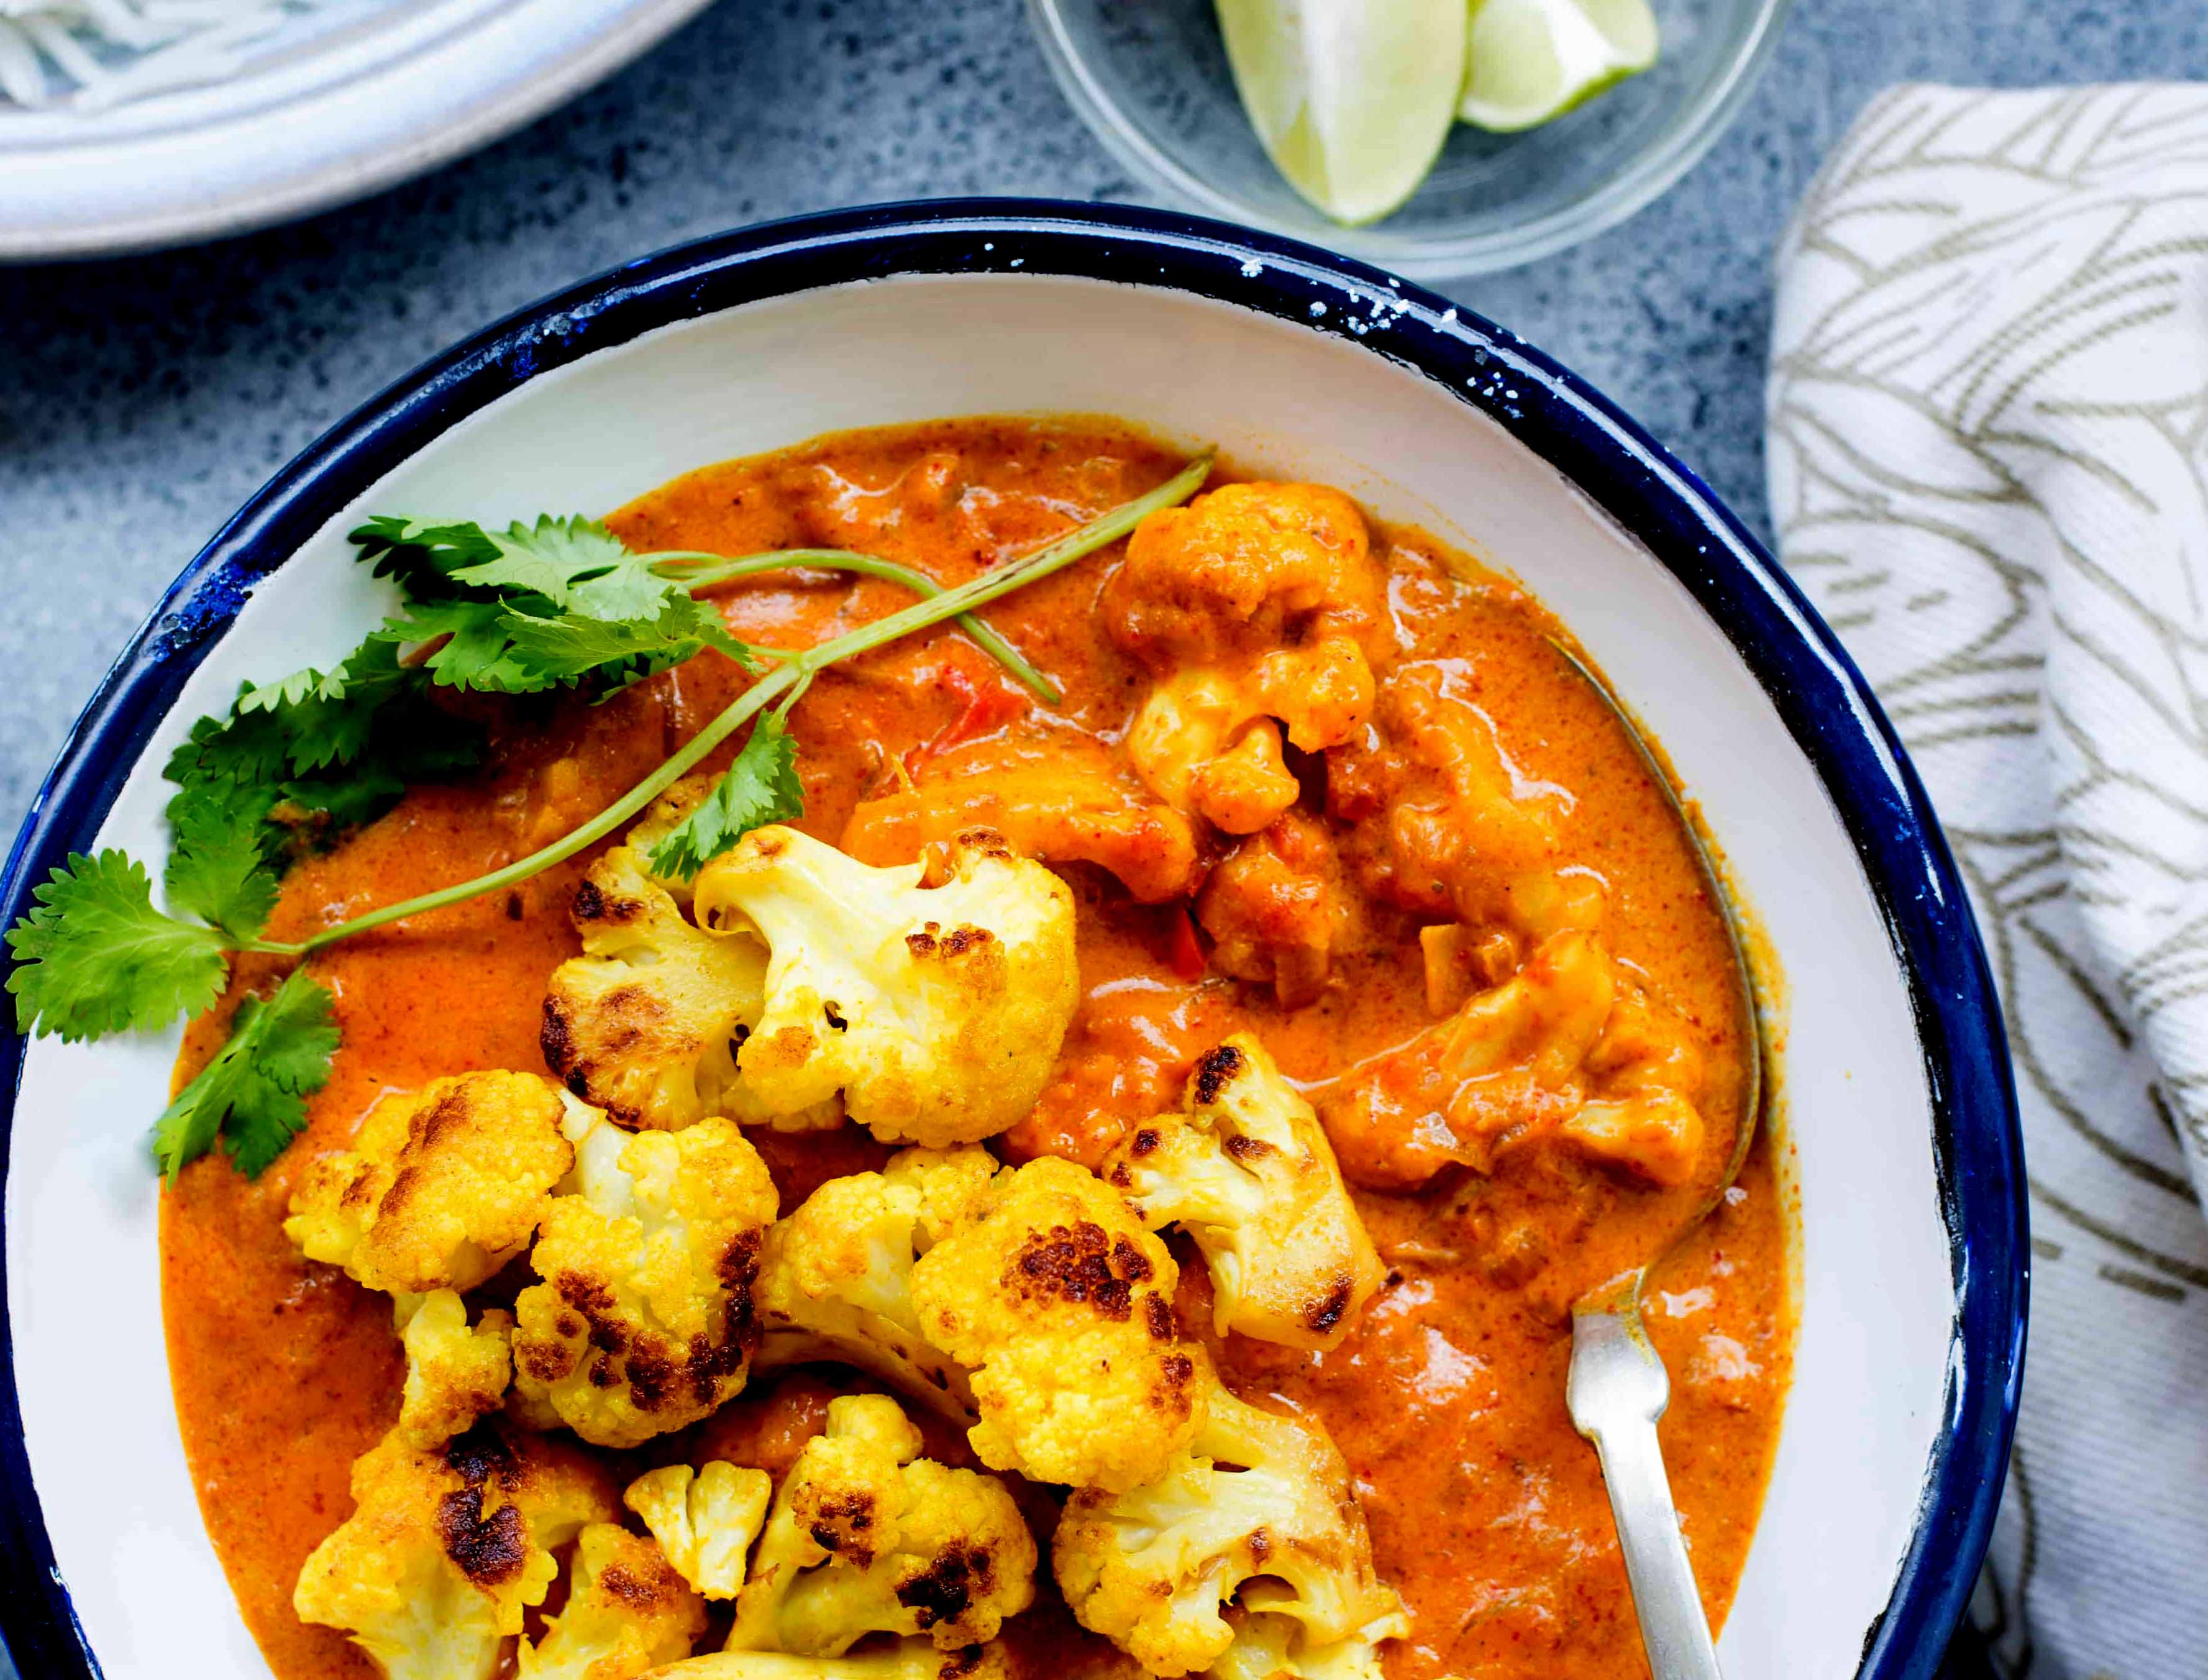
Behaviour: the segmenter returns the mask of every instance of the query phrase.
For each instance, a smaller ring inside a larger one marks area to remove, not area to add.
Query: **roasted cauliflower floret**
[[[1378,1641],[1404,1635],[1408,1630],[1400,1612],[1393,1613],[1346,1639],[1330,1643],[1315,1643],[1307,1638],[1303,1625],[1291,1617],[1235,1609],[1226,1613],[1233,1631],[1233,1642],[1209,1671],[1213,1680],[1383,1680]],[[1244,1596],[1263,1601],[1263,1584],[1250,1587]]]
[[[837,1656],[870,1633],[926,1638],[947,1652],[993,1639],[1002,1622],[1031,1604],[1037,1549],[1011,1496],[997,1479],[921,1458],[921,1437],[893,1399],[850,1395],[830,1403],[826,1432],[807,1444],[776,1497],[729,1640],[729,1649],[779,1650],[802,1655]]]
[[[577,891],[571,913],[585,951],[555,970],[543,1007],[541,1047],[546,1063],[573,1092],[632,1127],[677,1131],[708,1115],[735,1113],[736,1045],[762,1011],[765,949],[747,932],[704,930],[689,923],[666,886],[651,877],[643,851],[625,845],[610,849],[595,863]]]
[[[337,1264],[363,1286],[400,1295],[473,1288],[528,1246],[555,1183],[570,1169],[573,1153],[561,1130],[567,1106],[558,1090],[537,1075],[487,1071],[435,1080],[418,1092],[387,1096],[369,1111],[351,1149],[320,1158],[310,1165],[291,1201],[284,1232],[308,1258]]]
[[[1172,1257],[1118,1192],[1073,1162],[1047,1157],[999,1173],[974,1214],[938,1240],[912,1268],[910,1293],[922,1335],[969,1371],[980,1419],[969,1437],[983,1463],[1038,1480],[1119,1490],[1138,1485],[1159,1473],[1203,1423],[1194,1347],[1179,1339],[1172,1305],[1179,1275]]]
[[[742,1388],[758,1332],[753,1295],[763,1237],[777,1210],[777,1196],[764,1161],[729,1121],[711,1118],[678,1132],[627,1133],[602,1117],[586,1116],[580,1125],[572,1188],[551,1200],[531,1263],[543,1281],[520,1292],[513,1342],[517,1392],[597,1445],[625,1448],[702,1419]]]
[[[611,1486],[601,1471],[576,1449],[487,1422],[432,1451],[417,1449],[396,1429],[354,1464],[351,1479],[356,1512],[311,1552],[301,1571],[293,1605],[302,1621],[344,1629],[392,1680],[487,1680],[498,1666],[503,1639],[521,1632],[525,1608],[542,1603],[557,1569],[552,1553],[588,1523],[607,1521],[615,1513]]]
[[[729,933],[754,932],[770,949],[764,1010],[736,1057],[742,1083],[729,1113],[776,1125],[810,1125],[840,1096],[848,1115],[883,1140],[943,1147],[995,1135],[1026,1114],[1046,1083],[1077,999],[1071,894],[1047,868],[1015,856],[991,831],[970,830],[951,841],[944,885],[923,889],[920,864],[876,870],[792,828],[757,829],[699,873],[694,897],[701,924]]]
[[[1394,1189],[1420,1184],[1452,1162],[1489,1173],[1500,1153],[1556,1135],[1583,1152],[1627,1166],[1661,1185],[1679,1184],[1692,1172],[1705,1136],[1694,1101],[1701,1078],[1701,1062],[1684,1023],[1649,998],[1610,957],[1597,935],[1566,931],[1542,942],[1509,981],[1473,995],[1455,1014],[1347,1079],[1326,1105],[1324,1120],[1347,1172],[1359,1182]]]
[[[393,1312],[406,1357],[406,1374],[398,1428],[411,1445],[426,1450],[467,1431],[480,1417],[499,1407],[511,1381],[511,1315],[495,1309],[486,1310],[473,1329],[468,1324],[465,1307],[457,1292],[440,1289],[425,1295],[398,1298]]]
[[[1213,1281],[1215,1329],[1293,1346],[1321,1349],[1337,1346],[1385,1273],[1341,1176],[1332,1149],[1311,1107],[1287,1081],[1257,1039],[1246,1033],[1232,1035],[1199,1059],[1184,1096],[1182,1110],[1141,1125],[1108,1159],[1102,1171],[1154,1231],[1179,1224],[1203,1252]]]
[[[1341,1456],[1317,1425],[1269,1414],[1239,1401],[1217,1383],[1206,1367],[1207,1420],[1194,1442],[1157,1479],[1128,1492],[1078,1490],[1069,1501],[1052,1545],[1054,1573],[1067,1602],[1083,1625],[1109,1639],[1154,1675],[1176,1676],[1211,1668],[1228,1650],[1236,1633],[1224,1610],[1245,1582],[1254,1579],[1266,1612],[1292,1620],[1312,1647],[1404,1629],[1397,1596],[1374,1575],[1368,1533]]]
[[[765,1471],[715,1460],[696,1468],[679,1463],[650,1471],[630,1484],[623,1493],[623,1503],[641,1518],[666,1559],[691,1588],[710,1599],[733,1599],[744,1585],[748,1551],[765,1525],[771,1491],[771,1479]]]
[[[1013,739],[976,741],[932,758],[910,786],[858,805],[842,835],[842,849],[867,864],[906,863],[976,825],[999,831],[1021,854],[1048,863],[1091,863],[1115,875],[1137,901],[1160,903],[1193,892],[1203,875],[1194,832],[1187,818],[1114,768],[1107,748],[1085,737],[1039,732]]]
[[[903,1639],[885,1646],[835,1658],[807,1657],[759,1651],[731,1651],[697,1656],[651,1672],[645,1680],[1011,1680],[1012,1670],[1000,1647],[992,1645],[945,1653],[923,1639]]]
[[[1158,796],[1230,833],[1255,833],[1295,804],[1300,787],[1282,756],[1282,736],[1305,753],[1341,745],[1363,729],[1375,703],[1374,658],[1384,654],[1384,579],[1358,509],[1337,491],[1311,485],[1237,484],[1145,518],[1130,539],[1126,560],[1107,584],[1103,603],[1107,626],[1121,645],[1161,675],[1127,733],[1129,761]]]
[[[519,1648],[518,1673],[525,1680],[633,1680],[651,1669],[686,1658],[706,1624],[705,1605],[650,1539],[635,1536],[614,1523],[595,1523],[582,1529],[569,1568],[570,1592],[560,1613],[548,1620],[543,1640],[533,1645],[525,1639]]]
[[[756,1294],[764,1332],[759,1359],[767,1365],[831,1359],[856,1366],[965,1423],[975,1419],[973,1394],[964,1369],[927,1341],[910,1293],[915,1262],[957,1223],[974,1216],[986,1200],[999,1164],[985,1150],[969,1148],[951,1151],[911,1149],[894,1156],[883,1170],[828,1181],[768,1233]]]

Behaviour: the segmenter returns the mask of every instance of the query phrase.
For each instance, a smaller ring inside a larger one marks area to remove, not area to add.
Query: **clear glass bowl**
[[[1299,197],[1272,166],[1249,124],[1234,87],[1211,0],[1029,0],[1031,20],[1065,94],[1106,147],[1156,195],[1195,211],[1311,241],[1413,277],[1464,275],[1519,265],[1576,243],[1630,215],[1672,183],[1706,153],[1738,110],[1772,47],[1787,0],[1653,0],[1663,35],[1659,63],[1557,121],[1522,134],[1499,136],[1457,124],[1434,171],[1407,204],[1379,224],[1349,230],[1329,220]]]

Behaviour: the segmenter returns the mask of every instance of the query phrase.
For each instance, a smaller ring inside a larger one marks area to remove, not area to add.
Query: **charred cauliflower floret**
[[[1116,769],[1108,749],[1087,737],[1038,732],[1018,738],[972,742],[931,758],[911,785],[857,806],[841,838],[842,849],[867,864],[903,863],[975,826],[995,830],[1020,854],[1048,863],[1083,862],[1109,871],[1141,903],[1159,903],[1185,897],[1195,890],[1203,873],[1189,819]]]
[[[1246,1581],[1269,1614],[1292,1620],[1311,1647],[1405,1631],[1398,1599],[1374,1575],[1368,1533],[1341,1456],[1317,1425],[1272,1415],[1242,1402],[1217,1383],[1206,1369],[1207,1421],[1196,1439],[1157,1479],[1127,1492],[1080,1490],[1069,1500],[1052,1546],[1054,1573],[1067,1602],[1083,1625],[1107,1638],[1154,1675],[1172,1677],[1209,1669],[1227,1653],[1236,1635],[1225,1609]]]
[[[756,1294],[763,1330],[761,1364],[783,1365],[826,1359],[853,1365],[969,1425],[975,1417],[972,1391],[963,1368],[927,1340],[911,1296],[915,1263],[956,1224],[974,1216],[985,1201],[999,1165],[985,1150],[969,1148],[950,1151],[912,1149],[894,1155],[882,1172],[855,1174],[826,1183],[768,1233]]]
[[[1678,1185],[1692,1173],[1706,1136],[1695,1101],[1702,1067],[1684,1023],[1647,996],[1610,957],[1598,936],[1569,931],[1545,940],[1509,980],[1472,996],[1455,1014],[1349,1078],[1326,1106],[1325,1124],[1353,1179],[1396,1189],[1423,1183],[1452,1162],[1485,1174],[1503,1152],[1554,1136],[1584,1153],[1629,1168],[1658,1185]]]
[[[362,1285],[399,1295],[475,1287],[527,1247],[555,1183],[570,1169],[573,1153],[561,1127],[567,1107],[558,1090],[537,1076],[487,1071],[435,1080],[418,1092],[386,1097],[369,1113],[351,1149],[320,1158],[309,1167],[291,1201],[284,1232],[308,1258],[341,1266]]]
[[[703,1419],[742,1387],[758,1333],[753,1296],[762,1239],[777,1210],[777,1196],[764,1161],[729,1121],[711,1118],[677,1132],[627,1133],[602,1117],[586,1117],[578,1141],[572,1189],[551,1199],[531,1263],[543,1281],[522,1291],[517,1300],[513,1350],[517,1392],[597,1445],[624,1448]]]
[[[1309,753],[1341,745],[1363,729],[1375,703],[1374,657],[1384,652],[1384,579],[1358,508],[1337,491],[1310,484],[1229,484],[1184,507],[1148,515],[1130,538],[1126,559],[1107,584],[1102,605],[1107,625],[1120,645],[1160,675],[1126,736],[1130,762],[1159,796],[1233,834],[1257,832],[1295,803],[1300,788],[1282,755],[1282,739]]]
[[[748,1551],[765,1522],[772,1482],[766,1472],[715,1460],[695,1468],[681,1463],[655,1469],[633,1481],[623,1492],[623,1503],[642,1520],[666,1559],[692,1589],[710,1599],[733,1599],[744,1585]]]
[[[1258,1040],[1247,1033],[1232,1035],[1200,1059],[1184,1095],[1182,1110],[1139,1126],[1107,1161],[1102,1171],[1153,1230],[1179,1224],[1202,1251],[1213,1281],[1215,1329],[1296,1347],[1324,1348],[1338,1345],[1385,1271],[1341,1177],[1333,1150],[1311,1106],[1289,1085]]]
[[[924,889],[921,865],[873,869],[791,828],[759,828],[699,873],[694,900],[702,924],[726,932],[754,932],[770,949],[764,1008],[736,1058],[741,1084],[729,1111],[741,1119],[810,1125],[840,1096],[848,1115],[884,1141],[946,1147],[995,1135],[1024,1116],[1044,1088],[1077,999],[1071,894],[1047,868],[1014,855],[991,831],[968,831],[951,842],[944,885]]]
[[[495,1309],[484,1311],[475,1328],[469,1327],[465,1303],[454,1290],[438,1290],[425,1295],[399,1298],[393,1312],[406,1356],[406,1374],[398,1428],[411,1445],[426,1449],[460,1434],[501,1404],[511,1381],[511,1315]]]
[[[608,1521],[615,1512],[610,1485],[598,1467],[573,1449],[488,1422],[432,1450],[417,1449],[396,1429],[354,1464],[351,1478],[356,1512],[311,1552],[300,1574],[293,1604],[302,1621],[344,1629],[392,1680],[488,1680],[498,1666],[503,1640],[521,1631],[525,1609],[542,1603],[557,1569],[552,1553],[589,1523]]]
[[[688,921],[665,885],[651,877],[643,851],[622,845],[601,856],[577,890],[571,913],[585,951],[555,970],[543,1007],[541,1045],[545,1061],[573,1092],[632,1127],[677,1131],[708,1115],[735,1114],[736,1044],[760,1013],[766,965],[765,947],[746,933],[704,930]]]
[[[913,1266],[910,1291],[922,1335],[969,1371],[980,1419],[969,1438],[984,1464],[1043,1481],[1121,1490],[1157,1475],[1203,1423],[1194,1347],[1179,1339],[1172,1305],[1179,1275],[1171,1257],[1118,1192],[1071,1161],[1046,1157],[999,1174],[973,1215],[939,1239]]]
[[[921,1437],[893,1399],[850,1395],[830,1403],[826,1431],[807,1444],[777,1494],[738,1606],[728,1647],[836,1657],[871,1633],[927,1638],[942,1650],[963,1649],[994,1638],[1003,1620],[1031,1604],[1037,1549],[1011,1496],[995,1478],[922,1459]]]
[[[543,1639],[533,1645],[525,1639],[519,1648],[517,1671],[522,1680],[628,1680],[687,1656],[707,1622],[705,1605],[649,1539],[638,1537],[613,1523],[596,1523],[582,1528],[569,1568],[569,1593],[560,1614],[549,1618]]]
[[[693,1657],[651,1672],[645,1680],[1011,1680],[1012,1670],[1000,1647],[994,1645],[945,1652],[924,1639],[904,1639],[880,1647],[833,1658],[805,1657],[771,1652],[730,1651]]]

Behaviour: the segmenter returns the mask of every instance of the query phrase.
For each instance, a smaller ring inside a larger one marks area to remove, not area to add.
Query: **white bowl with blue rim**
[[[743,231],[645,259],[533,306],[393,386],[285,469],[189,567],[93,698],[15,844],[0,892],[7,922],[65,852],[106,844],[162,855],[160,766],[190,720],[227,702],[242,677],[333,661],[376,618],[381,600],[344,535],[371,507],[500,521],[541,507],[606,511],[687,470],[838,429],[981,411],[1105,412],[1222,447],[1239,465],[1341,484],[1383,517],[1417,522],[1522,578],[1569,624],[1671,755],[1757,915],[1785,978],[1784,1151],[1800,1204],[1800,1335],[1793,1386],[1761,1521],[1719,1649],[1731,1674],[1893,1680],[1934,1673],[1981,1561],[2007,1460],[2020,1372],[2028,1257],[2019,1143],[1995,998],[1964,894],[1921,786],[1863,679],[1797,591],[1708,489],[1598,393],[1515,337],[1419,289],[1306,247],[1172,214],[993,200],[850,212]],[[177,1035],[85,1046],[4,1039],[4,1320],[0,1323],[0,1629],[28,1677],[128,1680],[266,1674],[202,1526],[170,1402],[146,1126],[166,1100]]]

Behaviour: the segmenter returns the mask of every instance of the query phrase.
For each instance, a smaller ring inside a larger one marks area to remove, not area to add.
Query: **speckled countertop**
[[[1124,201],[1137,195],[1058,96],[1014,0],[726,0],[606,85],[483,153],[361,205],[287,228],[195,249],[100,264],[0,272],[0,826],[12,832],[76,710],[165,584],[244,497],[332,422],[429,354],[541,294],[621,259],[735,224],[849,203],[981,191]],[[1671,195],[1607,236],[1527,269],[1445,288],[1576,368],[1634,412],[1760,529],[1764,524],[1760,417],[1770,303],[1768,257],[1789,210],[1831,142],[1875,91],[1905,78],[2017,86],[2208,72],[2208,14],[2198,1],[1797,0],[1769,73],[1730,134]]]

